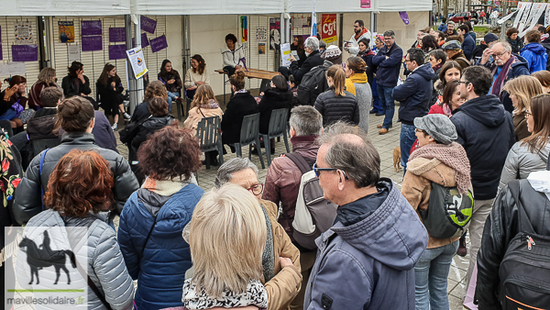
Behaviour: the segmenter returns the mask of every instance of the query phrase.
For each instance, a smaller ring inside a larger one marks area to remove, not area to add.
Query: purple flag
[[[115,27],[113,28],[109,28],[109,42],[125,42],[126,40],[126,29],[123,27]]]
[[[168,46],[165,34],[161,36],[150,40],[150,43],[153,54],[159,51],[168,47]]]
[[[399,12],[399,14],[401,18],[405,24],[405,25],[409,25],[410,23],[409,18],[407,12],[401,11],[403,12]]]
[[[141,44],[142,48],[144,48],[150,45],[149,41],[147,37],[146,33],[142,33],[141,36]],[[133,38],[132,41],[132,46],[135,47],[136,47],[135,38]]]
[[[38,61],[38,49],[37,45],[12,45],[12,60],[15,62]]]
[[[126,45],[122,44],[120,45],[109,45],[109,60],[125,59],[126,57]]]
[[[84,21],[85,20],[81,21],[81,34],[82,36],[93,35],[101,35],[102,33],[102,25],[101,20],[90,20]]]
[[[102,36],[84,36],[86,37],[82,37],[82,50],[83,52],[94,51],[101,51],[102,49]]]
[[[3,60],[3,54],[2,45],[0,42],[0,60]]]
[[[154,20],[147,17],[143,15],[141,15],[140,19],[141,25],[141,29],[152,34],[154,34],[155,30],[156,30],[157,22]]]

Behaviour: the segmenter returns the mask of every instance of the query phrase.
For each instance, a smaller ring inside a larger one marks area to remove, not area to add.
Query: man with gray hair
[[[306,39],[304,43],[304,48],[307,58],[300,67],[297,61],[291,53],[290,57],[291,63],[289,68],[281,67],[280,71],[288,80],[288,76],[291,74],[293,75],[297,84],[301,82],[302,77],[314,67],[323,64],[323,60],[319,51],[319,40],[315,37],[311,36]]]
[[[481,58],[479,64],[486,67],[491,71],[493,78],[493,82],[489,93],[499,97],[504,107],[508,112],[512,113],[514,109],[509,94],[504,89],[505,82],[522,75],[530,75],[529,65],[526,59],[519,55],[513,54],[511,45],[507,42],[498,42],[491,48],[485,49]],[[491,56],[493,60],[490,60]]]
[[[338,205],[337,216],[334,225],[316,240],[319,249],[316,261],[310,276],[305,295],[304,309],[415,309],[415,285],[414,266],[426,248],[428,241],[428,234],[416,213],[392,180],[380,177],[380,158],[377,151],[362,130],[343,123],[334,123],[318,138],[321,145],[317,155],[317,160],[313,169],[324,192],[324,197]]]
[[[302,172],[293,159],[301,157],[307,164],[311,168],[315,162],[319,145],[315,142],[322,130],[322,116],[313,106],[297,106],[291,110],[290,125],[290,133],[293,153],[274,159],[267,172],[265,184],[265,189],[262,197],[278,205],[282,204],[282,211],[279,217],[278,221],[282,226],[295,245],[300,249],[300,259],[302,270],[303,282],[306,283],[311,269],[315,261],[316,252],[300,247],[293,237],[293,229],[292,224],[294,220],[297,199],[301,182]],[[301,290],[291,304],[291,309],[301,309],[303,305],[303,298],[305,290],[305,285],[303,285]]]
[[[231,183],[241,186],[246,189],[259,200],[266,220],[267,232],[268,231],[266,244],[262,258],[263,276],[262,280],[268,295],[269,309],[290,309],[289,305],[294,298],[298,293],[302,284],[302,278],[300,266],[300,253],[277,220],[278,207],[272,202],[260,199],[263,190],[263,186],[258,179],[258,167],[247,158],[236,157],[226,162],[220,166],[217,172],[215,180],[215,186],[219,188],[227,183]]]

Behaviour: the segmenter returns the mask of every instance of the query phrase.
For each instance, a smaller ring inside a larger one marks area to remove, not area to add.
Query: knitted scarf
[[[466,193],[470,185],[470,163],[464,149],[459,143],[454,142],[449,145],[439,144],[431,144],[425,145],[417,149],[410,155],[409,160],[410,161],[416,158],[420,157],[428,159],[436,159],[453,169],[455,172],[455,180],[457,184],[457,187],[460,193]]]
[[[262,204],[262,210],[264,214],[266,222],[267,228],[267,238],[265,247],[264,251],[262,255],[262,263],[264,279],[266,283],[271,280],[274,276],[274,266],[275,260],[274,251],[273,234],[272,230],[271,221],[266,210]]]
[[[497,96],[499,96],[509,71],[511,68],[511,66],[517,58],[518,57],[512,56],[511,56],[509,60],[504,64],[500,72],[500,73],[494,83],[493,86],[491,93]],[[493,70],[492,75],[496,74],[498,67],[497,65]]]
[[[158,180],[151,178],[147,177],[145,181],[141,187],[162,196],[166,196],[168,197],[173,195],[178,192],[184,187],[189,184],[193,184],[198,185],[194,174],[189,180],[181,181],[177,178],[174,178],[174,180],[167,179],[165,180]]]
[[[198,289],[191,279],[189,279],[184,281],[182,301],[184,305],[187,309],[194,309],[198,310],[209,309],[216,307],[230,308],[234,308],[250,306],[255,306],[261,309],[267,309],[268,301],[267,292],[259,280],[250,280],[248,284],[245,292],[240,293],[232,292],[226,289],[220,297],[208,296],[204,289]]]

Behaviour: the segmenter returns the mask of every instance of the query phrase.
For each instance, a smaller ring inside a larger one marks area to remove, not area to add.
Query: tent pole
[[[129,86],[129,98],[130,102],[129,107],[129,114],[133,114],[134,111],[138,103],[137,88],[137,80],[135,79],[135,75],[132,67],[127,58],[126,63],[128,68],[129,78],[128,76]],[[133,48],[132,43],[132,20],[131,15],[125,15],[126,40],[126,49],[129,50]],[[141,39],[139,35],[136,39],[136,43]]]
[[[135,43],[136,47],[138,46],[142,46],[141,37],[141,15],[137,14],[135,16],[135,24],[134,28],[135,32],[134,38],[135,36]],[[137,107],[137,103],[141,103],[143,100],[144,94],[143,85],[143,78],[139,78],[141,79],[136,80],[136,94],[137,98],[136,105]]]

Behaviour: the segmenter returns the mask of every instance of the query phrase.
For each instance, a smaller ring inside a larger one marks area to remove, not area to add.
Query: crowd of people
[[[54,68],[44,68],[26,96],[26,78],[14,75],[0,97],[2,126],[9,132],[0,136],[4,203],[3,226],[25,225],[24,237],[43,242],[45,249],[70,245],[74,254],[73,265],[85,266],[88,272],[88,307],[96,309],[352,309],[450,309],[446,283],[454,256],[470,254],[465,288],[477,276],[475,300],[480,309],[503,309],[504,303],[539,308],[548,306],[547,264],[525,266],[518,277],[509,266],[508,245],[516,241],[529,247],[530,255],[544,255],[549,235],[550,187],[550,72],[546,71],[547,55],[541,43],[544,27],[528,31],[524,38],[517,39],[517,29],[508,29],[506,41],[489,32],[476,47],[476,36],[470,24],[446,23],[443,32],[430,28],[419,30],[415,44],[405,52],[397,43],[392,29],[376,37],[373,45],[363,21],[356,20],[352,37],[341,49],[335,45],[324,46],[317,37],[296,37],[290,66],[271,79],[269,86],[256,97],[246,88],[244,51],[233,34],[226,35],[222,56],[233,96],[222,111],[212,89],[204,58],[195,54],[183,81],[168,59],[163,61],[158,79],[147,84],[144,100],[130,116],[124,108],[123,86],[114,66],[107,63],[96,84],[95,100],[82,64],[73,61],[59,88]],[[214,150],[205,158],[217,168],[214,189],[205,192],[196,181],[202,155],[197,136],[198,123],[206,117],[219,117],[221,140],[231,148],[239,142],[244,116],[259,113],[259,132],[266,134],[273,109],[289,109],[288,125],[292,152],[273,159],[262,184],[255,164],[240,156],[219,164]],[[377,134],[382,135],[393,129],[395,101],[399,101],[400,151],[404,174],[401,186],[381,175],[381,156],[368,137],[369,113],[384,117]],[[182,125],[171,116],[173,102],[189,98],[192,107]],[[119,154],[115,134],[120,115],[130,122],[119,133],[120,141],[128,146],[128,159]],[[32,274],[17,264],[17,279],[22,287],[32,289]],[[68,230],[63,236],[50,237],[56,227],[78,227],[87,229],[86,235]],[[20,251],[20,255],[38,260],[33,251]],[[56,142],[40,150],[37,141]],[[511,290],[502,281],[515,279]],[[351,55],[343,60],[342,48]],[[537,284],[541,289],[525,292]],[[466,247],[466,232],[471,244]]]

